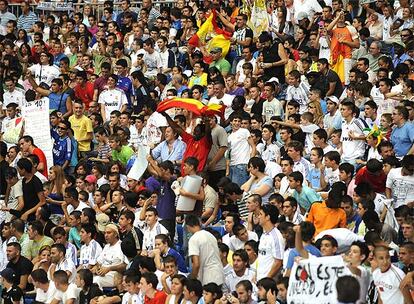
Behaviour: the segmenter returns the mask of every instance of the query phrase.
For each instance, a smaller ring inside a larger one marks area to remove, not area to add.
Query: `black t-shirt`
[[[333,94],[335,96],[339,98],[343,92],[343,88],[342,83],[337,73],[332,70],[329,70],[327,74],[322,76],[317,82],[316,86],[319,87],[323,88],[325,94],[328,92],[329,88],[329,84],[335,82],[335,88]]]
[[[24,206],[22,210],[22,214],[23,213],[31,209],[36,206],[39,202],[40,201],[38,195],[39,192],[43,192],[43,188],[42,183],[38,177],[37,176],[33,176],[30,181],[26,182],[26,178],[23,178],[22,184],[23,186],[23,192]],[[29,216],[28,221],[31,221],[35,220],[35,213],[33,213]]]
[[[254,114],[259,115],[261,118],[263,111],[263,104],[265,100],[265,99],[260,98],[259,102],[254,102],[251,108],[251,113]]]
[[[21,289],[17,286],[13,285],[10,290],[7,290],[3,289],[2,293],[3,303],[6,304],[13,304],[15,300],[16,301],[21,301],[23,297],[23,293]]]
[[[22,275],[30,275],[32,271],[33,267],[33,263],[30,260],[23,256],[20,256],[19,260],[15,263],[11,262],[10,260],[6,267],[9,268],[13,269],[16,275],[16,279],[15,283],[17,286],[20,282],[20,279]],[[33,289],[33,285],[28,283],[26,287],[26,290],[31,290]]]
[[[297,141],[301,142],[304,145],[306,137],[306,134],[301,130],[300,130],[297,132],[292,134],[291,139]]]
[[[141,250],[142,248],[143,238],[143,234],[141,230],[139,228],[133,227],[132,230],[127,232],[123,234],[121,234],[121,239],[122,243],[125,242],[132,242],[137,250]],[[137,243],[138,241],[138,245]]]
[[[6,172],[9,166],[8,162],[7,162],[4,160],[0,162],[0,193],[1,195],[5,195],[7,187],[6,176]]]
[[[104,295],[102,291],[97,284],[93,283],[87,292],[81,291],[80,290],[79,299],[79,304],[89,304],[92,299],[98,296]]]

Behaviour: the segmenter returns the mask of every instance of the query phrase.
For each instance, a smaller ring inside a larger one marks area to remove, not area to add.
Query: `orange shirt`
[[[336,52],[343,56],[344,59],[348,59],[352,58],[352,48],[349,46],[339,42],[339,38],[344,38],[345,41],[349,41],[350,42],[359,37],[353,32],[351,32],[351,28],[347,26],[343,27],[337,27],[332,30],[331,45],[331,52],[335,53]],[[335,54],[332,54],[334,57],[335,59]]]
[[[316,235],[323,231],[328,229],[339,228],[346,228],[346,214],[344,210],[340,208],[335,209],[326,207],[326,202],[322,202],[320,203],[316,203],[312,204],[312,205],[306,220],[313,223],[316,229],[315,234]]]

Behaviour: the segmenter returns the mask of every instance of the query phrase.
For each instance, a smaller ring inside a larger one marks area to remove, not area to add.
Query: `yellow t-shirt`
[[[189,88],[191,88],[195,85],[207,86],[207,73],[202,73],[202,75],[200,77],[195,75],[190,78],[189,83]]]
[[[88,133],[92,133],[93,132],[92,121],[87,117],[83,115],[80,119],[76,118],[73,114],[69,119],[69,121],[74,132],[74,136],[75,138],[78,142],[78,151],[83,152],[89,151],[91,150],[90,146],[91,142],[91,139],[86,141],[86,137]]]

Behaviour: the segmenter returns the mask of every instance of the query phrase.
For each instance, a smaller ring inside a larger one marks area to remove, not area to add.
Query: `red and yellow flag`
[[[224,58],[226,56],[230,48],[230,38],[232,37],[232,33],[228,32],[223,29],[219,27],[216,21],[216,10],[212,10],[212,12],[206,20],[200,27],[196,34],[193,35],[188,42],[191,46],[198,47],[201,45],[205,45],[208,52],[213,48],[218,47],[222,48],[222,54]],[[204,58],[207,63],[211,62],[211,58]]]
[[[222,118],[224,115],[225,105],[214,104],[207,106],[198,100],[189,98],[184,98],[174,97],[165,99],[159,103],[157,108],[157,112],[163,112],[169,109],[177,107],[178,108],[183,108],[188,110],[199,116],[213,116],[218,115]]]

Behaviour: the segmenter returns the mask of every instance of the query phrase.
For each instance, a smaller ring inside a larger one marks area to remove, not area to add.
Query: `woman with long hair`
[[[187,280],[186,276],[179,274],[177,274],[172,277],[171,282],[170,293],[167,297],[166,301],[164,302],[167,304],[188,304],[186,300],[184,300],[183,289],[184,289],[184,285]]]
[[[51,260],[50,256],[51,250],[50,246],[46,245],[40,248],[38,256],[36,257],[34,262],[34,266],[32,271],[34,271],[38,269],[42,269],[46,271],[47,272],[48,271],[51,264]]]
[[[121,31],[120,33],[120,28],[116,21],[112,21],[108,23],[108,32],[110,33],[114,33],[116,35],[118,43],[123,41],[123,37]]]
[[[17,38],[14,42],[15,45],[19,48],[24,44],[30,44],[31,42],[31,40],[27,33],[24,29],[19,29],[17,33]]]
[[[322,108],[319,102],[310,102],[308,105],[308,111],[313,114],[314,118],[314,124],[315,124],[321,128],[323,128],[324,125],[323,122],[324,115],[322,111]]]
[[[49,192],[46,198],[46,202],[48,203],[48,207],[51,214],[50,216],[52,221],[56,224],[60,222],[60,221],[63,216],[63,211],[60,205],[63,203],[64,199],[63,195],[66,188],[65,181],[65,177],[64,172],[61,166],[54,165],[50,168],[48,177],[50,184]]]
[[[203,286],[203,295],[204,303],[207,304],[217,304],[222,302],[220,300],[223,295],[221,288],[215,283],[209,283]]]

